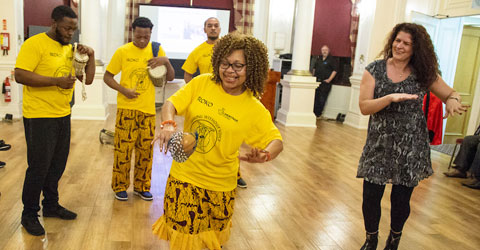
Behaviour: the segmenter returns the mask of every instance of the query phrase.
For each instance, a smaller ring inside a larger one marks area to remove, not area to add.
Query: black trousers
[[[44,208],[55,208],[58,204],[59,197],[58,192],[58,183],[65,169],[66,164],[69,152],[71,131],[70,118],[70,115],[59,118],[23,118],[27,148],[27,156],[28,166],[25,177],[22,196],[24,207],[22,215],[35,214],[40,210],[39,201],[42,190],[44,198],[42,204]]]
[[[378,231],[381,214],[381,200],[383,196],[385,185],[379,185],[364,181],[363,186],[363,200],[362,209],[364,220],[365,228],[367,232],[373,233]],[[393,185],[391,195],[391,229],[396,232],[401,232],[406,221],[410,213],[410,207],[409,203],[414,187],[410,187],[399,185]]]
[[[476,135],[472,135],[470,136],[466,136],[461,144],[460,149],[454,161],[454,163],[459,171],[464,172],[470,171],[474,177],[480,180],[480,136]]]
[[[315,91],[314,108],[314,114],[318,117],[320,117],[323,112],[324,107],[333,84],[322,81],[322,83],[317,87]]]

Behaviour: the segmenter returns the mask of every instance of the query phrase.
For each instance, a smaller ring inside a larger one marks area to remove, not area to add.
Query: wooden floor
[[[290,128],[280,127],[284,140],[284,152],[274,161],[264,164],[242,164],[242,174],[248,185],[248,189],[238,189],[231,237],[224,250],[271,249],[359,249],[364,240],[363,220],[361,212],[362,180],[355,178],[357,166],[367,132],[333,122],[319,121],[316,128]],[[103,128],[113,129],[113,121],[110,117],[106,122],[73,120],[70,154],[66,170],[60,182],[60,203],[79,214],[75,221],[39,217],[47,232],[43,237],[30,236],[20,225],[20,217],[22,209],[21,195],[26,166],[26,148],[22,122],[0,123],[0,138],[13,145],[11,150],[0,153],[0,159],[7,162],[6,168],[0,169],[0,249],[35,249],[70,250],[168,249],[168,244],[152,235],[151,226],[162,213],[164,188],[171,160],[155,151],[152,184],[153,202],[144,201],[134,196],[130,187],[128,202],[116,201],[110,187],[113,158],[113,146],[100,144],[98,138],[99,131]],[[432,152],[434,175],[420,184],[414,191],[411,203],[412,211],[404,230],[399,249],[442,249],[471,250],[480,249],[480,191],[468,189],[460,185],[461,180],[445,178],[442,174],[447,168],[449,157],[440,153]],[[389,228],[389,186],[384,196],[378,249],[383,249]]]

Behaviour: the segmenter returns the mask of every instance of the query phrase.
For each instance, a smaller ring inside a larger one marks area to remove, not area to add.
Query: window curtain
[[[254,0],[233,0],[234,18],[235,29],[239,32],[243,34],[253,35],[253,26],[254,4]]]
[[[133,37],[132,23],[138,16],[139,8],[139,4],[147,4],[151,2],[151,0],[126,0],[126,8],[125,13],[126,11],[125,30],[125,43],[131,42]]]
[[[350,33],[351,49],[351,63],[352,73],[354,68],[355,52],[356,48],[358,31],[360,14],[359,13],[358,7],[361,1],[362,0],[356,0],[352,6],[351,17]]]

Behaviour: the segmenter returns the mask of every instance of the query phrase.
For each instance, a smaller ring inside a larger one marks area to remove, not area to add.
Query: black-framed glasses
[[[234,71],[238,71],[237,72],[242,70],[246,65],[246,64],[237,63],[233,63],[231,64],[225,61],[221,61],[223,62],[220,62],[220,66],[221,68],[226,70],[227,69],[231,66]]]

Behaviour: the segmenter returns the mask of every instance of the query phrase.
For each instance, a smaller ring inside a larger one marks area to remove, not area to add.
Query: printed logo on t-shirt
[[[72,67],[70,66],[65,65],[58,67],[54,74],[54,76],[55,78],[64,77],[71,75],[71,71]],[[71,93],[72,89],[64,89],[57,86],[58,91],[65,95],[69,95]]]
[[[198,137],[197,146],[195,151],[204,154],[208,153],[216,144],[216,143],[221,141],[221,129],[217,122],[213,118],[209,116],[195,116],[190,128],[190,131],[198,133]]]
[[[197,101],[207,106],[207,107],[211,107],[213,106],[213,102],[209,101],[208,100],[203,98],[200,96],[197,98]]]
[[[229,114],[225,112],[225,108],[220,108],[222,109],[218,109],[218,114],[224,117],[229,120],[234,120],[232,121],[238,122],[238,120],[236,118]]]
[[[145,81],[146,78],[148,73],[147,74],[147,70],[143,68],[138,68],[136,69],[130,73],[129,78],[131,83],[132,82],[134,84],[133,88],[135,88],[138,93],[143,93],[147,89],[147,85]]]
[[[63,55],[59,53],[51,52],[50,51],[50,56],[55,57],[62,57]]]

